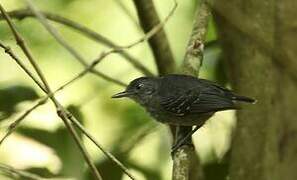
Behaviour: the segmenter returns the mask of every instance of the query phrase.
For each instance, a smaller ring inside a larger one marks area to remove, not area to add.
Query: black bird
[[[160,77],[141,77],[134,80],[129,84],[125,91],[114,95],[113,98],[129,97],[144,107],[156,120],[160,122],[174,125],[191,126],[195,125],[200,126],[216,112],[226,110],[238,108],[236,102],[240,101],[242,102],[255,103],[254,99],[248,97],[237,95],[231,91],[212,82],[204,79],[199,79],[193,76],[183,75],[171,74]]]
[[[188,126],[197,126],[186,138],[182,139],[183,142],[209,119],[215,112],[232,109],[238,109],[237,101],[238,102],[256,103],[254,99],[248,97],[237,95],[231,91],[212,82],[204,79],[199,79],[195,77],[186,75],[171,74],[160,77],[141,77],[134,80],[128,85],[125,91],[114,95],[112,98],[118,98],[127,97],[132,99],[144,107],[157,121],[171,125]]]

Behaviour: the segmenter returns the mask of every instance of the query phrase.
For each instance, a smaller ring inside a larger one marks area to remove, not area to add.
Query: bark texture
[[[221,1],[217,1],[213,7],[215,14],[215,18],[223,49],[227,59],[228,69],[232,84],[236,92],[259,99],[256,105],[246,107],[237,113],[238,123],[235,133],[232,145],[230,176],[230,180],[297,180],[297,118],[296,114],[297,106],[297,87],[296,83],[297,65],[295,58],[297,55],[297,28],[296,17],[297,1],[289,0],[278,1],[274,0],[267,0],[263,1],[255,0],[229,0],[228,3]]]

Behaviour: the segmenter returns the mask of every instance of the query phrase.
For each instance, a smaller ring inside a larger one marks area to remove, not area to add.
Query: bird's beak
[[[125,91],[123,92],[121,92],[116,94],[111,97],[113,98],[117,98],[128,97],[134,93],[127,92]]]

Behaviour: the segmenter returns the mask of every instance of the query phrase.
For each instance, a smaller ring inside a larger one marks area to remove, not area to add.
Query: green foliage
[[[220,160],[213,154],[213,157],[210,157],[211,161],[210,159],[206,164],[203,165],[203,171],[205,178],[205,180],[227,180],[228,175],[229,175],[230,157],[231,149],[229,149]]]
[[[226,68],[227,68],[225,64],[224,59],[222,55],[221,54],[217,60],[216,65],[215,63],[214,77],[217,82],[222,85],[226,85],[228,82]]]
[[[16,112],[16,106],[20,103],[24,101],[33,100],[37,99],[39,97],[35,90],[30,87],[21,85],[11,85],[7,87],[0,87],[0,112],[3,114],[1,118],[0,116],[0,120],[3,119],[10,117],[12,114]]]
[[[42,167],[33,167],[25,169],[25,171],[31,172],[31,173],[40,175],[41,177],[48,178],[52,178],[58,176],[56,175],[51,172],[46,168]],[[31,180],[31,178],[24,178],[24,180]]]
[[[121,121],[125,122],[124,125],[125,126],[124,131],[133,129],[137,129],[143,125],[151,121],[152,120],[145,110],[142,108],[141,108],[134,103],[129,106],[125,107],[121,113]]]
[[[66,128],[64,126],[57,129],[56,131],[52,132],[35,128],[25,127],[18,128],[18,132],[39,142],[40,143],[45,145],[53,149],[62,162],[62,167],[59,173],[54,176],[75,177],[79,179],[83,176],[85,167],[84,160],[79,150],[78,149],[76,144]],[[79,111],[74,105],[70,105],[67,109],[82,120],[82,115]],[[49,175],[46,170],[42,166],[34,171],[42,176],[43,175]]]
[[[121,103],[109,100],[112,93],[106,86],[114,86],[108,82],[103,85],[102,80],[97,78],[91,84],[88,80],[85,84],[70,92],[71,100],[84,93],[89,93],[88,88],[93,88],[97,92],[101,94],[99,102],[91,107],[95,113],[100,107],[107,121],[111,118],[117,117],[117,127],[108,126],[103,128],[115,129],[119,130],[113,134],[108,134],[108,136],[116,137],[108,148],[112,154],[116,156],[121,162],[130,168],[143,174],[147,180],[161,180],[164,163],[168,158],[169,154],[163,143],[166,139],[161,141],[155,148],[159,148],[154,156],[157,156],[160,162],[156,166],[148,168],[136,162],[132,161],[129,157],[134,146],[133,137],[144,127],[153,121],[148,114],[144,110],[134,103],[130,102]],[[81,7],[74,4],[84,5],[83,2],[76,3],[80,0],[53,0],[49,1],[34,1],[41,9],[62,15],[71,19],[75,20],[79,19],[80,23],[110,38],[114,38],[120,45],[126,44],[134,40],[140,33],[134,28],[122,21],[118,22],[117,18],[118,9],[113,10],[98,6],[99,15],[109,14],[106,16],[100,16],[89,13],[88,9],[94,9],[94,5],[88,7],[89,4],[101,5],[103,1],[93,2]],[[62,168],[57,174],[53,174],[45,167],[28,168],[27,170],[45,177],[56,177],[60,176],[69,177],[74,177],[77,179],[92,179],[90,172],[86,167],[85,162],[74,141],[65,127],[60,127],[55,131],[51,131],[28,126],[24,127],[19,127],[17,131],[21,134],[49,147],[53,150],[62,162]],[[38,61],[45,72],[51,86],[55,86],[61,82],[55,83],[61,79],[57,77],[56,68],[63,68],[61,77],[63,79],[67,71],[72,78],[75,61],[68,62],[69,58],[73,59],[48,33],[35,19],[27,18],[19,21],[15,21],[18,29],[34,52],[34,56],[38,57]],[[188,34],[192,24],[192,19],[197,5],[197,1],[191,1],[190,5],[184,6],[180,3],[178,11],[184,10],[184,12],[178,12],[184,20],[176,15],[170,20],[166,30],[168,34],[173,34],[170,40],[172,48],[176,57],[183,57],[184,49],[188,40]],[[0,87],[0,110],[7,118],[15,113],[17,104],[29,100],[36,100],[38,96],[34,89],[28,86],[24,86],[11,84],[9,87]],[[216,44],[214,46],[206,47],[206,54],[211,54],[211,56],[206,56],[202,69],[205,74],[205,78],[214,80],[222,84],[226,84],[227,80],[220,51],[220,47]],[[93,44],[79,33],[74,33],[69,29],[51,22],[61,33],[69,43],[77,49],[85,57],[91,59],[98,56],[99,52],[106,49]],[[121,59],[117,61],[118,56],[113,56],[116,62],[109,61],[103,62],[99,65],[98,69],[122,80],[127,81],[141,75],[134,72],[130,72],[132,66],[122,63]],[[120,179],[124,176],[122,171],[112,162],[108,158],[97,160],[96,165],[104,179],[116,180]],[[207,180],[222,180],[226,177],[228,170],[228,165],[225,161],[221,163],[215,162],[206,163],[204,169]],[[146,65],[151,61],[149,49],[145,46],[145,50],[140,47],[131,50],[132,54]],[[82,124],[89,124],[83,119],[89,120],[90,115],[86,113],[83,115],[79,106],[73,105],[67,107]],[[2,21],[0,25],[0,37],[1,41],[10,41],[12,36],[5,22]],[[209,31],[207,35],[207,41],[212,41],[217,39],[216,29],[212,20],[209,25]],[[164,12],[168,10],[168,4],[172,1],[164,2],[160,1],[155,3],[158,5],[165,4],[157,8]],[[120,72],[115,72],[114,65],[121,66]],[[115,29],[117,22],[122,29]],[[12,79],[9,74],[1,74],[1,76],[6,76]],[[119,76],[122,72],[129,75]],[[97,148],[96,152],[101,153]],[[76,10],[80,9],[83,13]],[[111,18],[110,14],[115,16]],[[48,72],[55,72],[51,74]]]

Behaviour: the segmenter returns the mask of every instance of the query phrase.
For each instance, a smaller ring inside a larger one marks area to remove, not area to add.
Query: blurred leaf
[[[211,163],[204,166],[204,170],[205,180],[226,180],[228,173],[228,164],[227,164],[223,162],[221,163]]]
[[[215,39],[215,40],[208,41],[205,45],[205,59],[203,62],[203,69],[206,69],[207,72],[209,77],[207,78],[210,80],[214,81],[223,86],[228,82],[226,71],[225,61],[222,51],[221,53],[221,48],[218,40]]]
[[[1,23],[0,26],[1,31],[0,32],[0,38],[2,41],[7,40],[10,38],[10,33],[9,29],[6,24],[7,23]]]
[[[206,37],[207,42],[208,41],[212,41],[217,39],[217,33],[213,18],[211,18],[209,22],[208,29]]]
[[[46,168],[42,168],[34,167],[31,168],[25,169],[25,171],[27,171],[31,173],[36,174],[42,177],[47,178],[52,178],[57,176],[52,173]]]
[[[83,115],[80,110],[78,106],[74,105],[69,105],[66,109],[83,125],[84,125],[84,120]]]
[[[147,179],[151,180],[151,179],[155,180],[159,180],[163,179],[161,177],[161,172],[158,168],[152,169],[146,167],[140,166],[142,165],[131,163],[133,162],[128,162],[129,166],[134,169],[142,173],[146,178]]]
[[[0,88],[0,112],[2,112],[4,114],[2,118],[0,118],[0,120],[6,118],[7,118],[16,112],[16,108],[17,104],[24,101],[33,100],[37,99],[39,97],[34,89],[31,88],[31,87],[19,85],[12,85],[12,86]]]
[[[129,154],[127,153],[120,153],[116,151],[112,151],[111,153],[116,156],[117,159],[119,160],[130,169],[133,169],[140,172],[141,173],[147,178],[145,179],[154,180],[161,180],[161,171],[160,173],[158,169],[152,169],[144,167],[129,160]],[[96,163],[96,166],[103,178],[104,179],[108,179],[115,180],[122,179],[122,176],[125,175],[121,169],[114,163],[107,159],[102,160],[104,161],[100,161]],[[88,170],[86,174],[86,179],[92,179],[92,175],[90,171]]]
[[[136,104],[132,104],[130,105],[125,107],[121,113],[120,118],[121,116],[121,121],[124,122],[125,127],[124,131],[128,130],[137,129],[143,125],[151,121],[153,121],[152,120],[148,113],[142,108],[138,105]]]
[[[137,104],[133,102],[132,103],[120,104],[116,103],[116,101],[106,101],[103,107],[104,107],[104,111],[107,113],[113,114],[118,117],[120,123],[122,127],[121,132],[118,132],[117,138],[118,137],[121,139],[125,139],[131,137],[135,132],[136,131],[153,120],[145,110]]]
[[[123,174],[122,170],[118,167],[112,162],[108,159],[104,159],[103,161],[100,161],[95,164],[103,179],[118,180],[122,179]],[[93,178],[93,177],[92,173],[88,170],[86,174],[84,179],[88,180],[92,180]],[[123,157],[116,156],[122,163],[126,163],[125,162],[123,159]]]
[[[129,157],[129,154],[134,147],[138,143],[148,134],[156,127],[152,124],[145,123],[146,126],[142,125],[136,129],[131,132],[123,131],[119,134],[117,134],[118,138],[112,145],[110,152],[128,168],[131,169],[131,168],[141,173],[148,179],[152,179],[157,180],[161,179],[160,172],[159,173],[160,168],[152,168],[152,169],[144,167],[131,161]],[[113,162],[107,158],[97,162],[96,166],[103,177],[103,179],[121,179],[124,174],[122,170]],[[88,170],[86,174],[86,179],[92,179],[92,173]],[[136,133],[136,130],[141,131]]]
[[[48,9],[48,6],[52,6],[49,8],[54,9],[60,9],[67,8],[67,6],[76,1],[78,0],[50,0],[52,1],[47,1],[41,2],[43,1],[39,2],[42,3],[41,6],[46,6]]]
[[[18,132],[39,142],[52,148],[56,153],[63,163],[62,168],[59,175],[70,177],[75,177],[81,179],[84,173],[85,166],[84,162],[85,162],[76,144],[66,128],[62,127],[58,128],[55,132],[51,132],[44,130],[34,128],[24,127],[18,128]],[[70,111],[82,120],[83,120],[82,115],[78,109],[73,104],[67,108]]]
[[[214,77],[216,81],[217,82],[221,85],[223,86],[227,84],[228,80],[227,78],[226,69],[225,69],[226,67],[224,63],[224,60],[223,55],[220,55],[220,56],[217,61],[215,66]]]
[[[222,160],[220,161],[219,161],[214,160],[215,158],[210,162],[203,166],[204,176],[205,176],[205,180],[227,180],[228,174],[229,174],[230,156],[230,149],[224,156]]]

